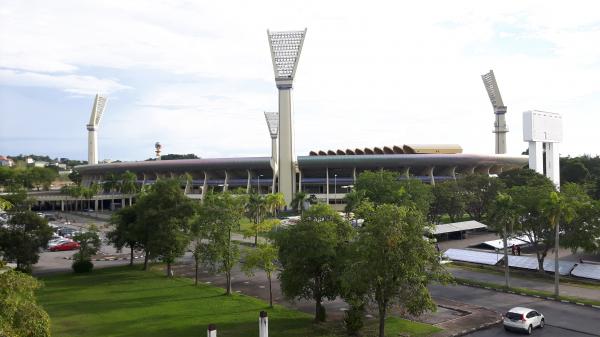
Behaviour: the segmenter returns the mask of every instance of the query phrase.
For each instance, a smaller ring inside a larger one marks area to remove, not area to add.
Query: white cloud
[[[0,69],[0,84],[14,86],[43,87],[59,89],[72,94],[93,95],[99,92],[107,93],[111,93],[115,91],[130,88],[121,84],[114,80],[108,79],[101,79],[91,76],[69,75],[55,75]]]
[[[595,143],[583,139],[600,121],[597,105],[579,103],[582,97],[600,99],[600,44],[600,6],[593,1],[550,2],[546,1],[423,1],[419,2],[297,1],[93,1],[59,0],[51,1],[0,1],[0,69],[0,79],[4,84],[52,87],[88,95],[103,86],[113,91],[136,85],[126,81],[134,73],[160,73],[161,80],[139,89],[139,97],[117,116],[119,120],[145,120],[144,128],[129,130],[107,111],[104,130],[107,137],[135,137],[177,144],[176,151],[215,155],[268,154],[268,138],[261,111],[277,108],[275,85],[268,89],[255,83],[273,83],[265,29],[309,29],[294,86],[297,152],[303,155],[307,150],[424,142],[460,143],[469,152],[491,152],[493,148],[493,115],[479,75],[494,68],[504,100],[509,108],[509,152],[519,153],[525,148],[520,133],[522,111],[535,108],[562,112],[568,125],[563,151],[574,153],[598,153]],[[527,45],[527,40],[551,47],[547,54]],[[102,69],[110,70],[111,76],[102,76]],[[100,73],[90,74],[88,68]]]

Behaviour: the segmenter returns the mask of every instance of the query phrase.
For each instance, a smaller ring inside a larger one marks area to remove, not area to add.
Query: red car
[[[79,249],[80,247],[79,243],[72,241],[70,242],[65,242],[49,248],[49,251],[66,251]]]

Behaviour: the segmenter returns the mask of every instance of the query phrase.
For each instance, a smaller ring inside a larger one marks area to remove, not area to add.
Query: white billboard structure
[[[276,189],[275,185],[277,180],[278,164],[278,138],[279,120],[279,116],[278,112],[264,112],[265,117],[271,139],[272,143],[272,148],[271,159],[270,164],[273,171],[272,188],[272,192],[275,193]]]
[[[306,29],[301,31],[280,31],[276,32],[267,30],[276,83],[279,93],[279,131],[278,180],[278,189],[280,193],[283,193],[286,204],[290,205],[295,193],[295,180],[297,168],[294,145],[294,131],[291,94],[294,78],[306,33]]]
[[[482,75],[483,82],[493,107],[495,116],[494,128],[493,133],[495,133],[495,154],[504,154],[507,152],[506,141],[506,134],[508,130],[506,123],[505,116],[507,108],[504,104],[492,69],[489,73]]]
[[[558,144],[563,140],[562,119],[561,114],[541,111],[534,110],[523,112],[523,140],[529,143],[529,168],[534,170],[540,174],[544,174],[553,181],[558,189],[560,186],[560,174]],[[544,166],[544,149],[546,154],[545,167]]]
[[[89,124],[86,125],[88,132],[88,164],[98,164],[98,156],[97,133],[99,123],[106,107],[107,97],[97,94],[95,98],[90,118]]]

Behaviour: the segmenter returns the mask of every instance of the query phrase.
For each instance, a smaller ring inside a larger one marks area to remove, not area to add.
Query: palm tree
[[[291,203],[291,207],[296,210],[300,212],[302,216],[304,209],[304,204],[308,199],[308,195],[304,192],[300,192],[302,191],[296,193]]]
[[[285,206],[286,205],[284,197],[282,193],[276,193],[272,194],[266,195],[265,199],[267,206],[268,212],[273,216],[277,216],[277,212],[280,208]]]
[[[264,196],[257,194],[250,194],[247,200],[246,207],[246,211],[247,215],[252,221],[254,225],[255,243],[255,247],[257,244],[257,240],[259,228],[259,224],[263,221],[264,216],[267,211],[267,204],[266,199]]]
[[[121,181],[120,185],[122,193],[131,195],[136,193],[138,192],[137,177],[135,173],[129,171],[125,171],[121,176]],[[129,200],[129,204],[131,207],[132,203],[132,198],[130,195]]]
[[[350,213],[354,211],[365,197],[365,195],[363,191],[359,191],[355,190],[348,193],[347,193],[344,199],[346,203],[344,210],[346,214],[346,218],[349,219]]]

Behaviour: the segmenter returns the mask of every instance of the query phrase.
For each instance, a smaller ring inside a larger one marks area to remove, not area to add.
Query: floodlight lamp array
[[[270,134],[272,138],[276,138],[278,134],[279,113],[277,112],[264,112],[265,117],[269,131]]]
[[[482,75],[482,77],[484,84],[492,105],[494,108],[503,107],[504,106],[499,90],[494,74],[491,69],[490,72],[486,74]]]
[[[90,124],[94,126],[98,126],[106,106],[107,98],[107,97],[99,95],[96,95],[96,96],[91,117],[90,122]]]
[[[276,79],[293,79],[306,32],[306,29],[302,31],[292,31],[274,32],[268,31],[269,42],[270,44],[275,75]]]

